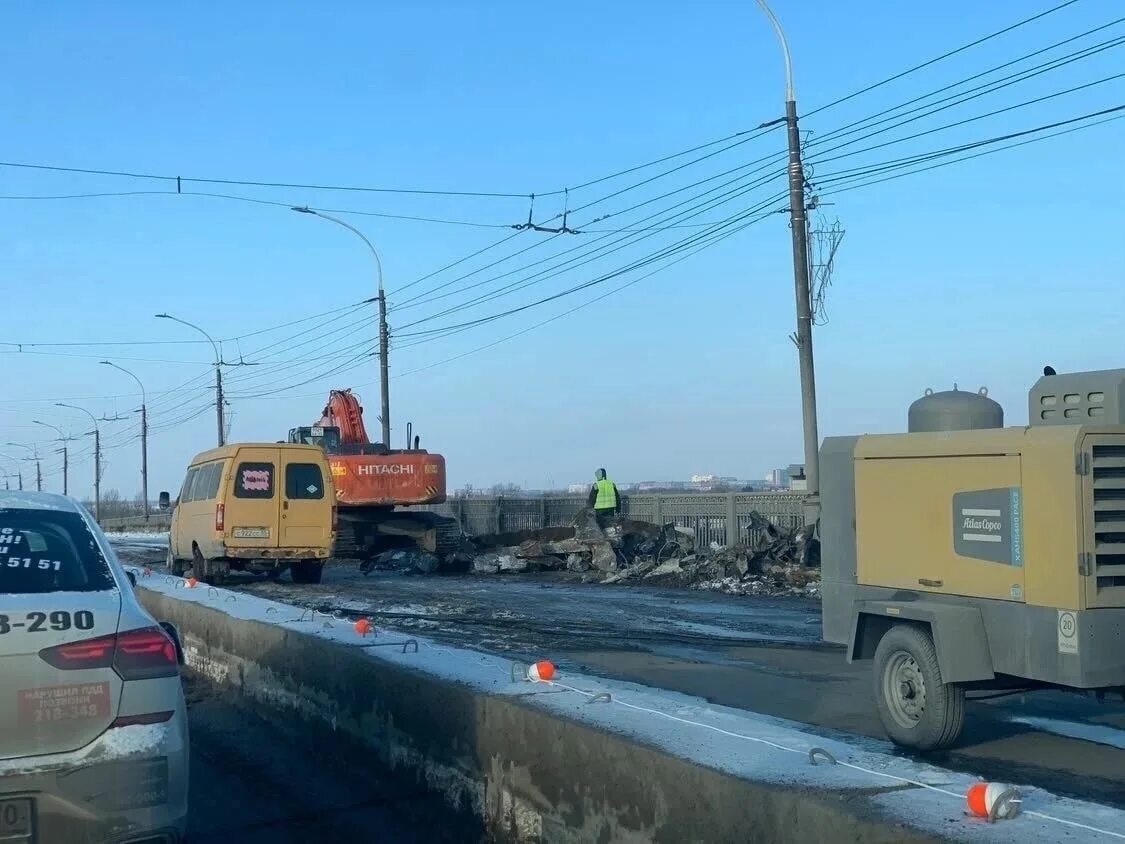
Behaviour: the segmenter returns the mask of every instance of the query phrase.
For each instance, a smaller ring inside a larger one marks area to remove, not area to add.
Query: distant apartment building
[[[799,491],[807,490],[807,481],[804,464],[790,464],[787,471],[788,479],[788,486],[790,490]]]
[[[766,484],[771,487],[781,487],[787,485],[787,479],[785,470],[778,468],[774,468],[767,471],[765,478]]]
[[[717,488],[739,488],[742,484],[735,476],[720,476],[713,474],[693,474],[688,484],[689,488],[695,491],[700,491],[704,492],[713,490]]]
[[[646,493],[662,491],[685,491],[688,487],[688,483],[683,481],[669,481],[644,481],[633,484],[629,487],[630,491],[638,493]]]

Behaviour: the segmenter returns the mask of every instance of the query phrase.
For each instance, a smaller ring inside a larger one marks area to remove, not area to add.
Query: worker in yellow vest
[[[598,525],[603,529],[609,526],[621,512],[621,497],[614,482],[607,478],[605,468],[598,468],[595,474],[595,482],[591,489],[588,499],[588,506],[593,507]]]

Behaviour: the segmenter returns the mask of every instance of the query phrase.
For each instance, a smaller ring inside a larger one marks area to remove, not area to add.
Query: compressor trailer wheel
[[[895,625],[883,636],[876,650],[874,661],[874,693],[881,721],[890,738],[897,744],[922,750],[934,750],[948,747],[954,743],[962,730],[965,714],[965,695],[963,687],[943,682],[933,641],[929,631],[917,625]]]

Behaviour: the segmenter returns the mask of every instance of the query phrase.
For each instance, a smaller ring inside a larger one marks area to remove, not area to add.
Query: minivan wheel
[[[205,583],[216,586],[222,585],[227,579],[229,572],[229,565],[221,560],[206,560],[197,546],[196,546],[193,550],[193,576]]]
[[[309,584],[318,584],[321,582],[323,570],[323,562],[315,559],[295,561],[291,566],[291,576],[294,583]]]
[[[169,545],[166,558],[166,568],[171,575],[178,577],[183,577],[186,567],[183,561],[175,558],[172,553],[171,545]]]
[[[930,633],[919,626],[899,624],[891,628],[880,641],[874,657],[874,691],[880,720],[892,741],[897,744],[922,750],[934,750],[948,747],[954,743],[962,730],[965,714],[965,693],[963,687],[943,682],[934,644]]]

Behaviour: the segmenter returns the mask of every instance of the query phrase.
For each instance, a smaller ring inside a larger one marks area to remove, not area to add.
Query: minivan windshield
[[[86,523],[77,513],[23,508],[0,508],[0,595],[70,591],[99,591],[113,588],[115,584],[107,562]]]

